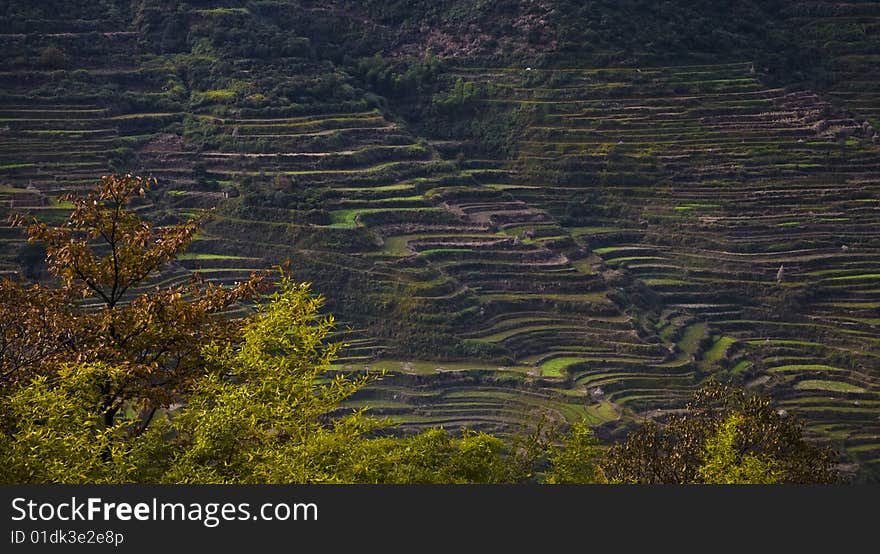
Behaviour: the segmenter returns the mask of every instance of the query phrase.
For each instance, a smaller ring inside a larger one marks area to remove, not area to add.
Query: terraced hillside
[[[472,171],[442,157],[440,152],[376,110],[344,111],[311,103],[308,115],[276,108],[243,110],[234,117],[198,114],[214,128],[201,152],[187,151],[185,142],[161,138],[140,153],[143,167],[164,166],[167,180],[175,180],[175,168],[199,166],[204,179],[236,193],[220,202],[217,213],[184,265],[211,278],[229,282],[258,265],[292,259],[296,271],[328,296],[330,309],[350,328],[339,335],[349,346],[340,364],[343,368],[386,367],[402,374],[365,395],[377,412],[413,412],[398,418],[401,423],[462,425],[508,432],[511,426],[532,417],[524,408],[537,403],[563,416],[590,416],[598,423],[618,420],[621,414],[600,396],[586,406],[581,382],[573,392],[562,369],[570,362],[593,359],[620,365],[662,361],[668,351],[645,340],[608,296],[610,290],[592,267],[585,250],[546,213],[514,199],[500,187],[480,185]],[[177,213],[205,204],[205,192],[167,191]],[[525,402],[510,387],[527,388],[535,399]],[[533,381],[543,382],[551,388],[534,388]],[[666,383],[668,374],[654,377]]]
[[[0,45],[4,53],[0,66],[0,203],[5,209],[32,211],[52,222],[66,217],[67,206],[59,201],[60,195],[93,187],[97,178],[111,170],[125,170],[137,146],[157,131],[180,117],[180,105],[172,92],[164,88],[168,70],[142,63],[138,32],[120,29],[121,16],[93,4],[73,2],[62,12],[47,10],[42,19],[29,21],[6,19]],[[21,231],[3,229],[4,249],[1,262],[9,272],[23,265],[31,271],[39,253],[24,245]]]
[[[880,310],[878,147],[874,138],[873,7],[789,7],[769,28],[788,30],[845,65],[819,89],[762,85],[768,69],[748,58],[702,51],[692,58],[720,60],[664,65],[678,50],[635,54],[614,46],[620,31],[590,20],[595,49],[566,29],[553,30],[570,4],[483,12],[457,15],[475,18],[460,37],[435,32],[425,44],[413,44],[393,5],[279,2],[193,1],[172,11],[162,1],[106,1],[4,18],[0,80],[0,212],[25,210],[57,222],[67,213],[59,195],[88,187],[104,172],[129,170],[154,175],[160,184],[142,208],[159,222],[172,222],[212,207],[215,213],[191,248],[159,282],[177,282],[194,272],[216,282],[231,283],[257,269],[291,260],[296,277],[313,282],[340,323],[337,338],[347,344],[338,369],[386,368],[391,374],[353,399],[411,429],[440,424],[511,433],[537,420],[542,410],[569,421],[586,417],[604,437],[615,436],[631,421],[679,409],[689,392],[711,374],[771,392],[784,408],[807,417],[812,431],[843,446],[865,480],[880,473]],[[553,68],[538,57],[510,66],[476,25],[497,20],[501,12],[513,14],[512,28],[535,42],[501,41],[501,50],[536,53],[542,40],[554,48],[553,64],[573,51],[596,63]],[[40,280],[40,251],[15,230],[1,229],[0,272]],[[368,55],[374,46],[396,55],[439,47],[456,59],[424,59],[408,70]],[[727,25],[738,54],[757,48]],[[836,27],[850,29],[835,42],[825,38]]]
[[[562,233],[546,213],[524,206],[499,189],[477,185],[472,176],[386,114],[343,73],[313,55],[306,39],[285,36],[285,47],[250,58],[243,43],[228,44],[215,28],[247,28],[256,18],[248,10],[194,8],[186,14],[193,51],[156,53],[149,43],[151,21],[162,15],[145,3],[124,32],[100,10],[70,28],[50,15],[4,38],[7,51],[18,54],[7,63],[2,90],[5,129],[0,146],[6,207],[60,221],[67,211],[59,195],[87,188],[107,170],[132,170],[158,177],[159,187],[143,207],[161,222],[189,217],[202,208],[218,209],[190,251],[159,281],[168,285],[196,272],[210,280],[231,283],[253,270],[291,259],[298,277],[313,281],[341,322],[339,338],[348,344],[340,367],[387,367],[400,375],[366,394],[377,411],[388,411],[402,401],[400,421],[418,426],[441,423],[507,431],[532,418],[532,407],[550,407],[561,418],[589,417],[596,423],[619,420],[618,410],[600,398],[586,406],[581,392],[568,389],[561,369],[572,354],[618,359],[654,359],[660,354],[636,334],[628,320],[607,298],[608,291],[573,240],[550,240]],[[37,279],[39,250],[24,244],[21,232],[6,230],[5,270],[16,274],[23,265]],[[527,227],[540,225],[542,236],[523,237]],[[80,43],[98,38],[100,44],[86,49]],[[235,55],[231,67],[222,57]]]
[[[637,410],[667,406],[668,381],[662,388],[649,377],[681,374],[683,387],[710,374],[733,376],[769,390],[784,406],[808,418],[813,428],[841,441],[859,462],[875,468],[878,462],[878,323],[878,192],[879,149],[852,118],[811,92],[764,88],[753,76],[751,63],[716,66],[542,71],[522,68],[462,70],[456,74],[491,92],[482,103],[530,107],[536,115],[523,134],[516,162],[494,161],[508,172],[474,172],[486,186],[502,187],[518,201],[553,216],[563,225],[554,234],[572,237],[602,259],[595,267],[623,283],[628,276],[649,290],[623,285],[625,295],[642,306],[659,339],[678,353],[675,359],[653,364],[639,359],[619,367],[597,359],[573,357],[567,368],[575,383],[598,383],[618,403]]]

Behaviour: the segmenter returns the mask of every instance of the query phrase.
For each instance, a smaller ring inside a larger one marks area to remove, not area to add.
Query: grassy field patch
[[[839,281],[862,280],[880,280],[880,273],[873,273],[869,274],[862,274],[845,276],[835,277],[827,279],[829,281]]]
[[[811,371],[836,372],[845,371],[844,369],[823,364],[789,364],[791,365],[786,365],[774,367],[767,370],[769,372],[788,372]]]
[[[859,393],[865,392],[865,389],[845,382],[824,380],[805,380],[797,383],[794,388],[800,390],[823,390],[828,391],[850,393],[848,392]]]
[[[542,375],[550,377],[565,377],[565,371],[567,367],[584,360],[582,358],[566,357],[562,357],[558,358],[554,358],[540,365],[541,369]]]
[[[730,346],[738,341],[734,337],[723,336],[716,340],[713,344],[704,354],[702,362],[706,365],[714,364],[723,358]]]

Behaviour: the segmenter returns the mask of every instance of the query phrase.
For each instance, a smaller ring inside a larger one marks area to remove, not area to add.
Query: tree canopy
[[[696,392],[683,414],[671,415],[664,424],[650,421],[631,431],[625,441],[609,448],[602,462],[602,468],[610,482],[623,483],[733,484],[738,483],[833,483],[841,478],[835,467],[836,455],[831,449],[811,443],[805,438],[802,420],[774,407],[771,398],[749,393],[742,388],[714,382],[708,383]]]

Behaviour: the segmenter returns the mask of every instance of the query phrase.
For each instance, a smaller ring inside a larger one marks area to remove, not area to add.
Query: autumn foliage
[[[53,226],[19,217],[12,223],[26,226],[29,241],[45,244],[48,270],[60,279],[60,288],[52,289],[39,285],[27,287],[5,279],[0,285],[7,301],[1,304],[3,340],[0,362],[3,390],[17,387],[28,375],[53,374],[68,363],[105,363],[123,370],[123,376],[101,385],[102,409],[107,426],[123,406],[137,405],[143,417],[142,429],[158,408],[170,405],[206,365],[201,349],[212,340],[234,340],[241,322],[217,315],[241,300],[257,298],[267,287],[267,274],[254,274],[250,279],[227,289],[192,276],[188,283],[162,288],[147,286],[165,264],[184,251],[199,229],[200,219],[158,228],[140,217],[133,207],[144,198],[152,183],[147,179],[130,175],[103,177],[97,189],[86,196],[68,196],[74,207],[64,226]]]

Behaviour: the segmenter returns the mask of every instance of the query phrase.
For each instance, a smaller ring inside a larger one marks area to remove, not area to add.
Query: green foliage
[[[601,455],[599,442],[588,425],[584,421],[573,424],[569,432],[562,437],[561,445],[551,445],[549,449],[549,460],[551,469],[545,476],[545,482],[549,484],[594,484],[606,482],[604,475],[598,464]]]
[[[675,0],[661,3],[644,0],[596,0],[583,2],[561,1],[558,10],[563,14],[559,21],[559,49],[568,56],[577,55],[612,56],[619,59],[629,56],[661,60],[693,58],[708,54],[748,59],[755,49],[774,39],[778,31],[774,17],[781,6],[781,2],[714,2],[698,3]]]
[[[198,117],[187,114],[183,119],[183,136],[190,142],[198,147],[209,148],[216,146],[215,140],[215,135],[218,134],[218,127],[212,119],[205,117]]]
[[[0,440],[0,452],[8,462],[0,471],[0,481],[7,483],[109,483],[114,482],[217,483],[494,483],[523,481],[529,474],[519,457],[506,455],[506,444],[497,437],[466,430],[458,439],[440,428],[404,438],[372,436],[387,423],[367,416],[362,410],[340,415],[338,405],[373,378],[326,375],[340,345],[326,342],[334,320],[318,313],[324,300],[311,294],[309,285],[284,278],[279,287],[244,325],[241,344],[215,343],[205,347],[206,373],[194,381],[183,406],[151,421],[145,431],[139,419],[121,419],[107,426],[103,417],[103,387],[128,378],[125,370],[102,364],[70,365],[51,378],[38,377],[3,400],[4,432]]]
[[[776,410],[769,398],[747,394],[743,389],[711,382],[696,392],[684,415],[672,415],[662,425],[650,420],[630,432],[625,441],[609,448],[600,465],[611,483],[676,483],[680,484],[709,483],[777,482],[784,483],[833,483],[842,479],[834,466],[835,454],[830,449],[809,443],[803,436],[803,424],[798,418]]]
[[[742,439],[742,427],[745,422],[742,415],[733,413],[720,423],[715,433],[710,435],[706,440],[703,462],[697,470],[699,482],[707,484],[771,484],[779,482],[783,475],[781,464],[766,454],[739,454],[737,445]]]
[[[378,53],[371,57],[359,59],[353,66],[353,73],[359,77],[367,89],[388,97],[397,98],[404,98],[416,95],[430,94],[443,67],[439,59],[430,55],[420,59],[409,60],[403,63],[387,60]]]
[[[342,469],[344,478],[348,482],[398,484],[489,484],[515,482],[518,477],[503,456],[506,446],[502,439],[486,434],[465,430],[460,438],[455,438],[441,428],[434,428],[410,437],[402,438],[385,438],[362,441],[357,447],[353,462]]]
[[[451,90],[447,92],[442,92],[435,94],[432,101],[434,106],[440,110],[461,113],[471,110],[476,107],[476,102],[490,93],[482,84],[471,81],[467,81],[460,77],[456,80]]]
[[[327,370],[339,346],[325,343],[333,322],[332,318],[318,316],[322,299],[310,295],[308,285],[284,280],[281,287],[244,327],[241,347],[216,343],[205,350],[212,370],[195,382],[186,407],[172,418],[166,430],[159,426],[155,432],[164,433],[170,429],[177,437],[173,457],[162,481],[195,483],[326,482],[336,480],[331,462],[335,454],[349,450],[350,444],[377,426],[377,422],[364,418],[360,412],[334,419],[328,425],[321,420],[341,402],[366,383],[365,377],[350,380],[338,375],[319,385],[314,384]]]
[[[135,468],[133,450],[137,441],[126,441],[128,421],[120,421],[109,426],[103,425],[103,387],[108,383],[121,383],[127,377],[126,370],[100,363],[90,364],[72,364],[64,367],[55,376],[37,376],[26,386],[0,400],[0,411],[3,415],[4,433],[0,434],[0,449],[4,462],[0,467],[0,483],[93,483],[128,482],[134,475]]]

